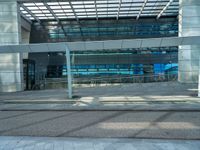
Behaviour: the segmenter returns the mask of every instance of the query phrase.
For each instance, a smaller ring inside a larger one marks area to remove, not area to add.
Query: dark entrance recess
[[[33,87],[35,83],[35,61],[29,59],[25,59],[23,60],[23,64],[24,80],[24,89],[27,90],[31,90]]]

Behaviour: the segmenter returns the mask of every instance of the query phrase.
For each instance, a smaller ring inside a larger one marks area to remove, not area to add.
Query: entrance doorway
[[[25,59],[23,60],[23,64],[24,80],[24,90],[31,90],[33,87],[35,83],[35,61],[29,59]]]

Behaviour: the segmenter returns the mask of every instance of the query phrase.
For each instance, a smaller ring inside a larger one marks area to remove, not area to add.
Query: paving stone
[[[183,140],[162,140],[156,139],[152,140],[148,139],[131,139],[113,138],[115,139],[107,138],[96,138],[91,139],[85,138],[54,138],[48,137],[50,138],[44,137],[26,137],[22,139],[22,137],[15,137],[11,139],[17,142],[21,140],[21,144],[17,145],[13,148],[12,148],[4,142],[14,144],[12,140],[12,142],[10,142],[11,138],[8,138],[4,136],[0,136],[0,145],[4,144],[4,147],[1,147],[0,150],[33,150],[62,150],[60,149],[69,150],[148,150],[199,150],[200,148],[200,141],[192,140],[187,141]]]

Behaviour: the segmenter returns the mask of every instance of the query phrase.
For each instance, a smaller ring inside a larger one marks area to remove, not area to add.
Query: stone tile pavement
[[[148,139],[137,139],[117,138],[95,138],[91,139],[87,138],[68,138],[36,137],[19,137],[5,136],[1,136],[0,139],[0,150],[199,150],[200,148],[200,141],[190,140],[170,140]]]
[[[74,88],[73,95],[77,97],[73,99],[67,99],[67,93],[66,89],[57,89],[34,91],[28,91],[8,93],[0,93],[0,110],[178,110],[200,110],[200,98],[197,97],[198,85],[194,84],[181,84],[177,82],[165,82],[161,83],[156,83],[134,84],[125,84],[113,86],[97,87],[86,87]]]
[[[62,104],[57,103],[51,104],[52,103],[34,104],[27,104],[23,103],[15,104],[0,104],[0,111],[71,111],[92,110],[96,110],[94,111],[100,110],[98,111],[105,110],[110,110],[118,111],[122,110],[137,111],[162,111],[200,111],[200,102],[196,103],[188,102],[184,103],[154,103],[148,104],[150,103],[146,103],[140,104],[142,103],[136,104],[138,103],[126,104],[119,104],[101,105],[71,105],[62,103]]]
[[[0,136],[24,136],[47,137],[71,137],[78,138],[82,137],[87,138],[137,138],[144,139],[169,139],[196,140],[200,140],[200,111],[133,111],[0,111]]]

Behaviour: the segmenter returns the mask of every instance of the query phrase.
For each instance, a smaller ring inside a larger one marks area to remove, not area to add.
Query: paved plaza
[[[0,149],[3,150],[199,150],[200,148],[200,141],[193,141],[189,140],[185,141],[177,140],[159,140],[137,139],[127,139],[113,138],[115,139],[107,138],[100,139],[98,138],[94,138],[90,139],[88,138],[84,139],[78,138],[60,138],[38,137],[9,137],[3,136],[5,137],[0,137]]]
[[[10,93],[0,93],[0,110],[145,110],[178,110],[183,110],[187,109],[192,110],[200,110],[200,98],[197,97],[198,88],[198,84],[183,84],[176,82],[162,82],[160,83],[150,83],[126,84],[101,86],[81,87],[75,87],[73,93],[75,98],[71,100],[67,98],[67,90],[63,89],[31,91],[18,92]]]
[[[134,138],[167,139],[200,140],[200,111],[133,111],[0,111],[0,136],[35,136],[56,137],[97,138]]]
[[[199,100],[196,96],[197,89],[196,85],[180,84],[174,82],[170,83],[128,85],[122,85],[99,87],[76,88],[74,94],[81,97],[71,100],[67,99],[66,90],[54,90],[32,91],[19,92],[7,94],[3,92],[0,96],[0,150],[23,149],[37,150],[46,149],[93,150],[131,150],[139,150],[200,150],[200,104]]]

